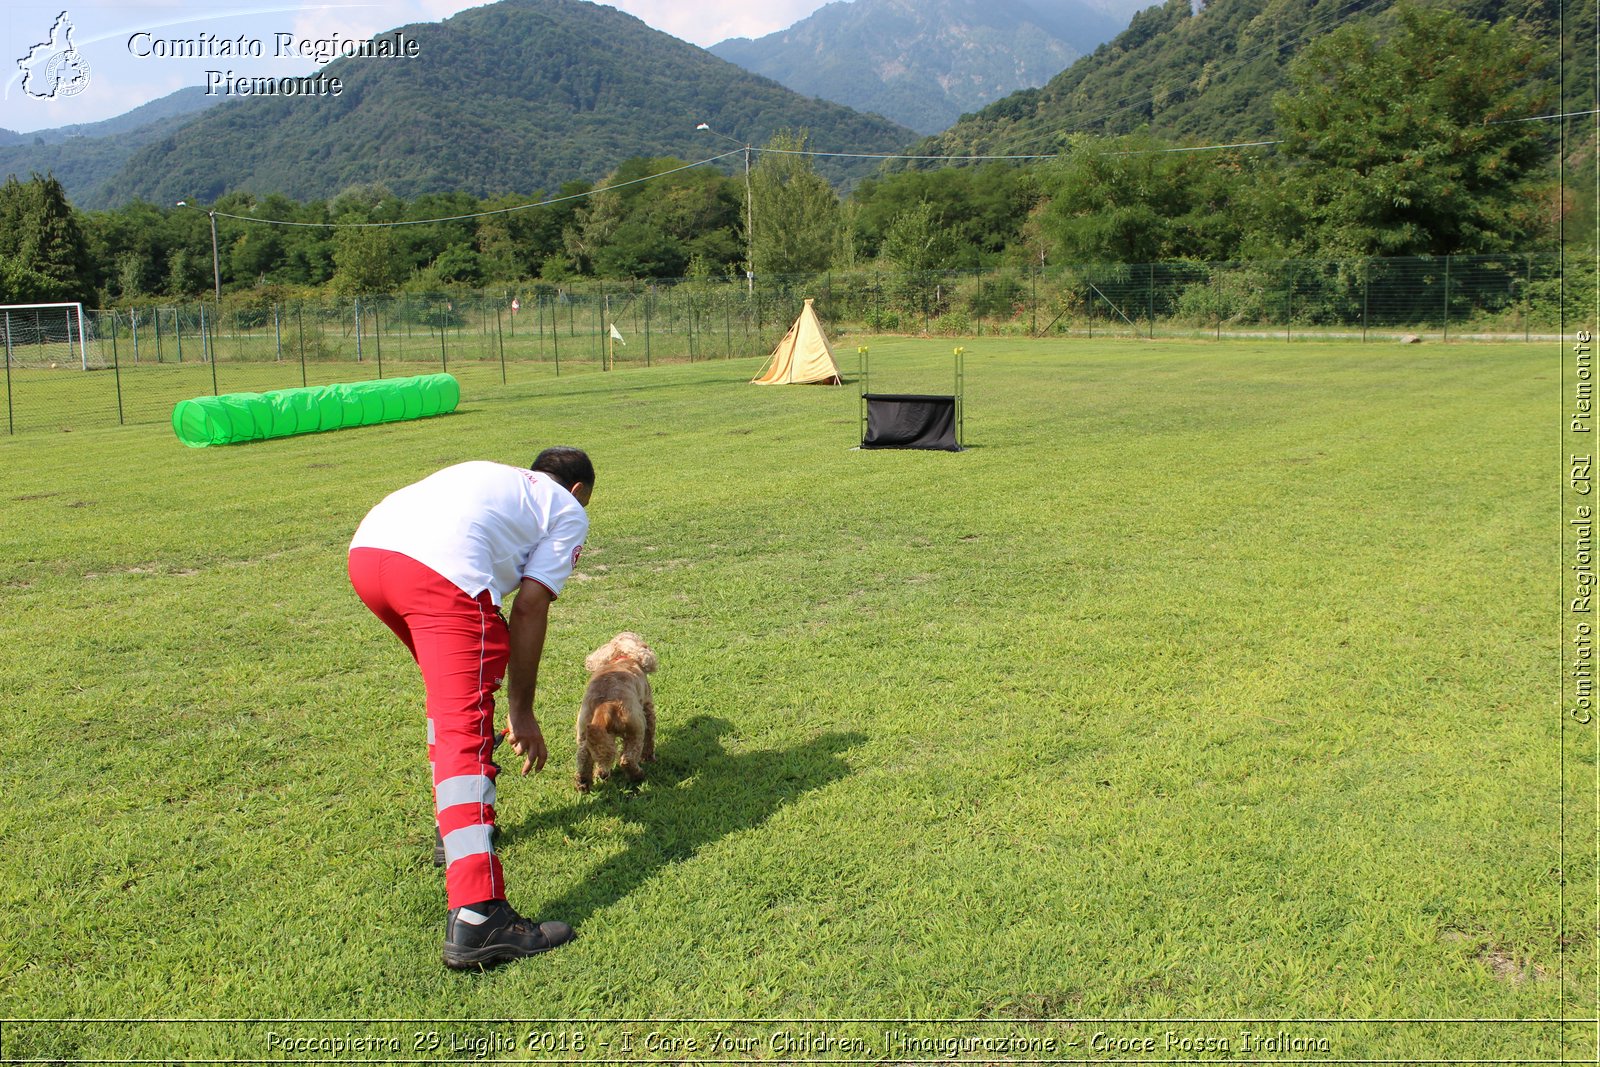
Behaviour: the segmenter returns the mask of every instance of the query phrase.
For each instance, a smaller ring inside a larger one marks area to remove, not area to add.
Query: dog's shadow
[[[569,837],[582,837],[582,823],[595,816],[615,817],[637,828],[623,852],[604,861],[567,894],[539,904],[537,913],[577,925],[597,911],[626,897],[665,865],[691,857],[698,850],[732,832],[757,826],[786,804],[805,793],[846,777],[852,771],[840,754],[866,739],[859,733],[830,733],[791,748],[729,755],[719,739],[733,731],[732,724],[719,718],[699,715],[673,730],[657,751],[657,762],[646,765],[647,781],[640,787],[631,786],[619,772],[610,780],[596,783],[593,792],[557,809],[499,828],[505,845],[555,829]]]

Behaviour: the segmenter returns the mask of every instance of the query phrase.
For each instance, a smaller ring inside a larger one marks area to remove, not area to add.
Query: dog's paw
[[[590,791],[592,782],[581,777],[574,780],[574,785],[576,790],[581,793],[586,793]]]
[[[639,767],[626,764],[623,768],[629,780],[636,784],[642,782],[645,778],[645,771]]]

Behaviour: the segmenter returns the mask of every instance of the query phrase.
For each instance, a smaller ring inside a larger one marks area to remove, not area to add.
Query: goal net
[[[7,364],[11,368],[89,370],[103,364],[91,358],[82,304],[68,303],[0,305],[0,335]]]

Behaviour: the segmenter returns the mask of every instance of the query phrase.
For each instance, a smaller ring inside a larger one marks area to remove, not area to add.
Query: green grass
[[[153,423],[169,424],[174,405],[191,397],[244,392],[256,392],[446,372],[457,378],[468,401],[498,397],[507,384],[525,388],[559,377],[602,372],[599,360],[533,358],[502,363],[497,357],[404,362],[388,359],[306,361],[219,361],[216,366],[192,360],[85,372],[72,367],[14,369],[8,374],[6,411],[0,433],[11,435],[40,431],[69,432]],[[634,364],[617,359],[619,370],[646,366],[642,356]]]
[[[883,1019],[964,1019],[889,1027],[925,1037],[1035,1035],[1090,1058],[1184,1058],[1165,1033],[1233,1042],[1241,1030],[1327,1040],[1329,1059],[1548,1058],[1587,1053],[1582,1027],[1510,1021],[1594,1016],[1592,738],[1569,738],[1565,799],[1559,689],[1558,347],[1009,343],[967,342],[966,453],[859,452],[855,389],[748,387],[757,359],[550,377],[481,392],[452,417],[235,447],[190,451],[161,426],[20,435],[0,443],[0,840],[0,1015],[13,1019],[822,1019],[832,1024],[655,1026],[705,1042],[720,1028],[761,1038],[747,1056],[781,1059],[774,1029],[862,1037],[881,1055]],[[500,778],[501,851],[515,905],[578,925],[580,940],[548,957],[470,976],[442,968],[443,877],[430,866],[431,812],[416,668],[346,586],[343,549],[365,509],[391,489],[467,457],[524,462],[550,442],[588,447],[599,469],[588,549],[553,617],[537,706],[553,756],[542,776]],[[643,788],[573,792],[571,732],[586,651],[627,627],[659,650],[660,762]],[[267,1031],[320,1038],[382,1032],[411,1045],[424,1023],[4,1023],[6,1057],[275,1057]],[[875,391],[946,390],[947,343],[871,338]],[[616,1053],[624,1023],[587,1025],[580,1059]],[[434,1023],[444,1042],[525,1032]],[[1095,1036],[1155,1041],[1149,1053],[1091,1048]],[[1566,917],[1558,870],[1566,818]]]

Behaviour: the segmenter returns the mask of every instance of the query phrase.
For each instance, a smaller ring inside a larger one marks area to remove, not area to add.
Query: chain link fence
[[[969,336],[1228,338],[1392,340],[1414,335],[1418,340],[1528,340],[1560,330],[1560,263],[1557,256],[1443,257],[1325,261],[1194,262],[1053,266],[962,274],[828,277],[817,305],[826,320],[867,330]]]
[[[443,372],[457,376],[467,401],[509,384],[658,363],[761,356],[770,352],[810,295],[831,334],[880,333],[1058,338],[1240,338],[1456,341],[1482,339],[1530,341],[1559,334],[1562,280],[1557,256],[1524,256],[1076,266],[902,275],[863,270],[747,283],[733,280],[535,285],[489,291],[259,303],[246,294],[231,294],[221,303],[186,303],[86,312],[81,338],[70,316],[10,309],[0,319],[5,348],[7,431],[60,430],[167,421],[176,402],[193,397]]]

